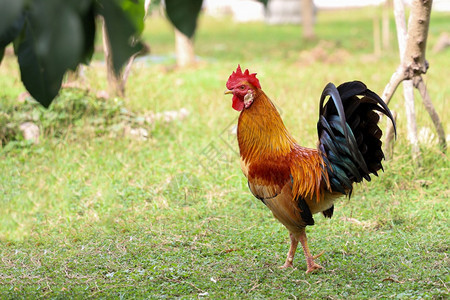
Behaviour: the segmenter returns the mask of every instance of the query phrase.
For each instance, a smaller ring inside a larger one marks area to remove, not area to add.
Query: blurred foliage
[[[194,35],[196,28],[198,15],[201,9],[203,0],[188,0],[190,1],[182,0],[166,0],[165,2],[167,15],[169,20],[173,23],[175,27],[185,34],[186,36],[191,37]]]
[[[88,64],[92,58],[96,33],[95,19],[99,16],[103,17],[110,41],[114,70],[116,74],[120,74],[121,69],[131,56],[143,49],[139,38],[144,28],[144,19],[145,7],[144,0],[70,0],[66,1],[52,0],[2,0],[0,12],[0,63],[3,58],[5,49],[8,44],[13,43],[20,67],[21,79],[25,87],[34,98],[45,107],[48,107],[59,92],[64,75],[69,70],[75,70],[80,63]],[[165,4],[167,17],[178,30],[189,37],[194,35],[203,0],[166,0]],[[266,5],[268,0],[259,0]],[[161,1],[152,1],[158,3]]]
[[[105,20],[106,27],[110,36],[111,48],[115,73],[119,73],[121,68],[131,55],[140,50],[142,46],[138,38],[143,29],[144,6],[143,1],[121,0],[71,0],[67,1],[51,0],[30,0],[26,1],[4,0],[2,4],[0,19],[0,53],[4,54],[4,48],[12,41],[19,63],[22,82],[33,97],[41,103],[44,107],[48,107],[60,89],[64,74],[69,70],[75,70],[80,63],[89,63],[93,53],[96,30],[95,25],[95,17],[102,16]]]

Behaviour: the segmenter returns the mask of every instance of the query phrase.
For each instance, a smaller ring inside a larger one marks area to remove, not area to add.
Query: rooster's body
[[[317,149],[306,148],[298,145],[285,127],[277,109],[261,89],[258,79],[247,70],[243,74],[240,67],[232,74],[227,83],[228,93],[233,93],[233,108],[241,112],[239,117],[237,133],[241,159],[241,168],[248,180],[248,186],[253,195],[260,200],[271,210],[273,214],[290,232],[291,244],[284,267],[291,267],[299,240],[306,256],[307,272],[320,268],[310,253],[307,245],[305,227],[314,224],[313,214],[321,212],[327,217],[331,217],[333,213],[333,203],[339,196],[351,194],[353,182],[360,182],[364,178],[370,181],[370,174],[377,175],[377,171],[382,168],[381,161],[384,157],[381,148],[381,131],[377,125],[379,118],[377,110],[392,119],[391,113],[382,100],[362,83],[357,81],[343,84],[337,88],[329,83],[322,93],[318,126],[319,141]],[[323,107],[323,101],[330,95],[330,100]]]

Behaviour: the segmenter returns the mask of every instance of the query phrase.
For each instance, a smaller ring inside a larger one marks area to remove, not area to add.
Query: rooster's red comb
[[[240,66],[239,64],[236,70],[236,71],[231,74],[228,80],[226,85],[228,89],[232,89],[237,85],[239,85],[242,81],[246,81],[253,85],[253,86],[257,88],[261,88],[259,81],[256,77],[256,73],[254,73],[250,74],[248,69],[246,69],[243,74]]]

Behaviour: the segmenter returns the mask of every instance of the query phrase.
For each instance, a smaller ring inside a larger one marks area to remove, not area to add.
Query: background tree
[[[134,58],[140,53],[144,51],[143,47],[138,51],[133,53],[128,59],[124,68],[117,71],[114,66],[114,51],[111,39],[112,37],[114,40],[115,31],[114,33],[115,28],[111,28],[110,24],[106,22],[105,18],[101,16],[102,24],[102,36],[103,46],[107,71],[107,79],[110,93],[120,97],[125,97],[125,86]],[[140,36],[144,28],[144,0],[135,0],[135,4],[129,1],[122,1],[121,6],[122,9],[133,23],[137,36]]]
[[[203,0],[166,0],[165,5],[167,16],[168,18],[174,26],[177,66],[184,67],[193,64],[195,61],[194,38],[197,27],[198,18],[203,4]],[[150,5],[158,4],[161,1],[152,1],[146,0],[146,8]],[[266,6],[269,0],[257,0]]]
[[[106,60],[113,72],[109,72],[110,79],[113,85],[117,85],[118,95],[123,94],[127,68],[122,74],[122,69],[127,63],[130,67],[130,58],[143,49],[139,38],[144,26],[143,20],[145,11],[144,0],[2,0],[0,11],[0,64],[3,57],[5,48],[12,43],[18,60],[22,81],[29,94],[45,107],[49,106],[58,93],[65,73],[70,70],[75,70],[80,63],[89,64],[93,54],[96,32],[96,18],[101,17],[104,21],[104,31],[106,39],[107,51]],[[202,2],[201,0],[166,0],[166,12],[169,19],[178,31],[191,39],[194,34]]]
[[[407,121],[408,139],[410,143],[412,148],[412,153],[415,160],[419,154],[419,150],[417,132],[416,116],[415,114],[414,95],[413,84],[412,80],[404,80],[402,83],[403,87],[403,91],[405,104],[405,112]],[[396,25],[398,43],[399,47],[400,61],[404,61],[404,56],[406,45],[406,39],[407,35],[405,17],[404,8],[404,4],[402,0],[394,0],[394,13]]]
[[[303,38],[310,40],[315,38],[314,25],[314,5],[313,0],[301,0],[301,19],[303,30]]]
[[[436,128],[442,150],[445,151],[446,147],[445,133],[439,117],[433,105],[422,77],[427,71],[429,65],[425,58],[425,54],[430,18],[432,4],[432,0],[413,0],[411,7],[411,11],[408,23],[408,29],[406,35],[406,41],[403,52],[401,48],[401,62],[390,81],[385,88],[382,98],[388,104],[399,84],[405,80],[412,80],[413,84],[419,91],[425,107],[431,118]],[[404,13],[398,12],[395,14],[398,31],[402,33],[401,25],[404,21]],[[406,105],[408,111],[412,111],[415,107],[410,102],[414,100],[409,100]],[[410,122],[412,122],[409,127],[416,127],[415,118],[410,114]],[[399,33],[399,44],[402,49],[402,37],[405,34]],[[400,10],[404,7],[397,2],[396,10]]]
[[[177,62],[177,66],[184,67],[193,64],[195,61],[194,42],[193,40],[197,25],[197,21],[203,2],[202,0],[167,0],[165,3],[168,17],[174,26],[175,34],[175,42]]]
[[[143,17],[144,8],[138,1],[124,0],[69,0],[65,1],[53,0],[3,0],[0,18],[9,17],[0,24],[0,53],[4,52],[5,47],[12,42],[18,60],[22,82],[30,94],[44,106],[48,107],[60,89],[64,74],[69,70],[75,70],[80,63],[88,64],[93,56],[96,30],[95,20],[97,16],[103,17],[110,40],[112,56],[112,63],[115,74],[119,74],[122,67],[132,55],[143,47],[139,41],[139,29],[137,25]]]

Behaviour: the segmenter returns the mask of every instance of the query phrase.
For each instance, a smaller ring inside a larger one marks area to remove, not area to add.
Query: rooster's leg
[[[290,232],[290,237],[291,243],[289,251],[287,255],[286,261],[284,265],[279,268],[285,269],[283,268],[289,268],[293,266],[293,261],[294,257],[298,244],[299,240],[298,239],[298,235],[293,234],[295,233]]]
[[[298,236],[298,238],[303,248],[307,264],[307,269],[306,273],[309,273],[319,269],[322,269],[323,267],[319,265],[314,262],[314,259],[317,258],[323,254],[323,252],[318,255],[314,256],[312,256],[310,252],[308,247],[306,233],[305,228],[303,228],[300,232]]]

